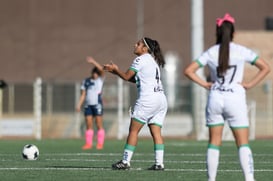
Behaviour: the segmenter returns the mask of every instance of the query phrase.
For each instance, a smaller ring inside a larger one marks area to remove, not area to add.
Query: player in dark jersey
[[[87,143],[81,148],[85,150],[87,149],[91,149],[92,147],[94,131],[93,128],[93,119],[95,119],[95,121],[97,128],[97,144],[96,148],[98,149],[102,149],[104,144],[105,135],[105,131],[103,125],[103,120],[102,118],[103,114],[102,91],[104,80],[104,74],[103,67],[91,57],[87,57],[87,62],[96,66],[92,69],[91,73],[91,77],[89,77],[83,80],[81,87],[81,96],[78,104],[76,109],[79,113],[83,104],[84,104],[84,112],[86,123],[85,142]]]

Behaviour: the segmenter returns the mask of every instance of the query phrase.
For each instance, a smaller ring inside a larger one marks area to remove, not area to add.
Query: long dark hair
[[[221,26],[217,26],[216,29],[216,35],[217,39],[216,40],[216,44],[220,44],[218,62],[219,66],[218,69],[218,73],[221,75],[225,74],[226,71],[229,67],[229,44],[233,39],[234,27],[233,23],[226,21],[224,21]]]
[[[160,46],[158,42],[157,41],[150,38],[144,37],[142,40],[145,46],[147,46],[148,50],[148,52],[154,56],[159,66],[164,67],[165,63],[165,60],[163,55],[162,54]]]

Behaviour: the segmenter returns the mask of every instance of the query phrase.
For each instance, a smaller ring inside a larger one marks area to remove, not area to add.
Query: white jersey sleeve
[[[211,51],[209,50],[206,51],[202,53],[202,55],[195,61],[198,63],[200,67],[202,67],[206,65],[207,65],[207,64],[209,60],[213,59],[213,57],[211,56],[209,52]]]
[[[86,90],[85,84],[86,80],[86,79],[82,81],[80,89],[82,90]]]
[[[241,55],[244,56],[245,60],[251,64],[254,65],[258,58],[258,55],[253,51],[245,47],[241,46],[240,47]]]
[[[139,70],[140,72],[141,67],[142,69],[143,64],[141,64],[140,59],[140,57],[136,57],[138,58],[135,58],[131,66],[130,65],[130,70],[132,70],[137,73]]]

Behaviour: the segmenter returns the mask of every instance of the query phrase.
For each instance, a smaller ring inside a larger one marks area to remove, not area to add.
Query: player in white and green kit
[[[234,18],[227,14],[222,18],[217,19],[217,26],[216,31],[217,39],[216,44],[203,53],[197,60],[189,65],[185,70],[184,74],[196,83],[209,90],[207,105],[206,109],[207,125],[209,129],[209,141],[207,153],[207,169],[208,181],[215,181],[216,179],[218,164],[219,162],[220,148],[222,140],[222,134],[224,125],[224,121],[227,121],[234,135],[238,149],[241,166],[244,173],[245,181],[254,181],[254,166],[252,154],[248,140],[248,128],[249,124],[248,120],[245,90],[252,88],[261,81],[270,71],[266,62],[258,57],[253,51],[245,47],[232,42],[234,31]],[[256,66],[259,70],[250,82],[243,82],[244,66],[246,62]],[[200,78],[196,73],[199,68],[208,65],[211,81],[208,82]]]
[[[125,146],[122,160],[112,165],[112,169],[125,170],[130,168],[130,162],[137,144],[138,134],[144,124],[148,124],[154,142],[155,160],[155,164],[148,170],[164,170],[163,158],[164,154],[164,148],[163,139],[161,135],[161,128],[167,112],[167,103],[161,82],[160,75],[160,67],[164,66],[165,62],[160,49],[158,42],[149,38],[144,38],[136,42],[134,52],[138,57],[133,62],[129,69],[125,73],[120,71],[118,67],[113,63],[105,65],[104,69],[112,73],[117,75],[123,79],[128,81],[135,82],[138,90],[138,97],[132,112],[131,118],[131,122],[129,130],[129,134],[127,138],[127,142]]]

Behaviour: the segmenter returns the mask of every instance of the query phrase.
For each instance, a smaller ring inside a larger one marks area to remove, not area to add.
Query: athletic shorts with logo
[[[102,116],[103,114],[103,105],[101,104],[98,104],[94,105],[88,105],[88,106],[84,108],[84,115],[87,116]]]
[[[148,99],[137,99],[137,100],[133,109],[131,117],[137,121],[143,124],[154,124],[159,126],[162,127],[167,111],[167,101],[165,96],[163,92],[161,93],[158,92],[153,96]]]
[[[207,124],[208,127],[219,125],[224,125],[224,121],[227,121],[230,127],[233,128],[244,128],[249,126],[248,115],[245,92],[244,88],[240,85],[238,84],[237,88],[233,88],[233,92],[229,91],[211,90],[209,94],[206,110]]]

